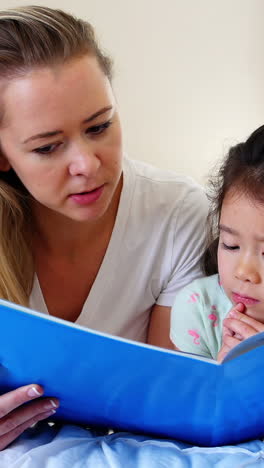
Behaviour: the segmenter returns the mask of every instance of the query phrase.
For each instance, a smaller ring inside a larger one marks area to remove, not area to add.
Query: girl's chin
[[[246,308],[244,312],[247,316],[263,324],[264,324],[264,309],[261,311],[252,310],[251,308]]]

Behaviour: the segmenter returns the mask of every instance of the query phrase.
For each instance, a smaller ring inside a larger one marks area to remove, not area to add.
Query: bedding
[[[102,468],[149,468],[209,468],[213,467],[222,468],[236,468],[241,467],[259,468],[264,467],[264,442],[260,440],[249,441],[235,446],[212,447],[208,448],[194,446],[174,440],[158,439],[145,436],[122,432],[107,435],[99,431],[88,430],[73,425],[53,426],[43,423],[34,428],[27,431],[15,442],[0,453],[0,468],[8,468]]]

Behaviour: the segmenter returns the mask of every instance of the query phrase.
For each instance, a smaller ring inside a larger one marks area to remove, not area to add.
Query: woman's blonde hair
[[[104,74],[111,80],[112,76],[112,66],[111,59],[104,54],[98,46],[92,26],[87,22],[79,19],[63,11],[39,6],[26,6],[17,8],[0,11],[0,82],[4,79],[11,79],[24,74],[29,70],[35,67],[50,66],[63,63],[73,58],[87,54],[95,56]],[[28,305],[34,277],[34,262],[31,245],[33,222],[31,218],[30,202],[30,196],[12,169],[9,171],[0,173],[0,297],[24,305]],[[4,113],[0,103],[0,124]]]

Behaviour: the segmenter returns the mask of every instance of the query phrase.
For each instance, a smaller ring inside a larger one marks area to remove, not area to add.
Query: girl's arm
[[[203,313],[202,315],[203,308],[201,295],[196,288],[197,283],[194,282],[181,290],[176,297],[171,313],[170,337],[174,345],[174,349],[207,357],[213,358],[208,341],[208,335],[205,330]]]

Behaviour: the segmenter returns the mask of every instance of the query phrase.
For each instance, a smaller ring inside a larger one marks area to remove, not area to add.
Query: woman
[[[0,240],[0,296],[11,301],[30,306],[40,311],[102,331],[170,348],[169,331],[170,308],[177,290],[200,275],[199,258],[202,246],[207,205],[205,196],[200,188],[192,182],[141,163],[123,158],[121,130],[116,101],[111,85],[111,61],[100,50],[90,25],[63,12],[43,7],[24,7],[0,12],[0,83],[1,91],[0,114],[0,140],[1,144],[0,167],[0,198],[2,218]],[[44,393],[40,386],[31,384],[0,397],[0,449],[4,448],[28,427],[51,414],[60,403],[56,400],[37,399]],[[25,406],[20,405],[33,399],[37,400]]]

